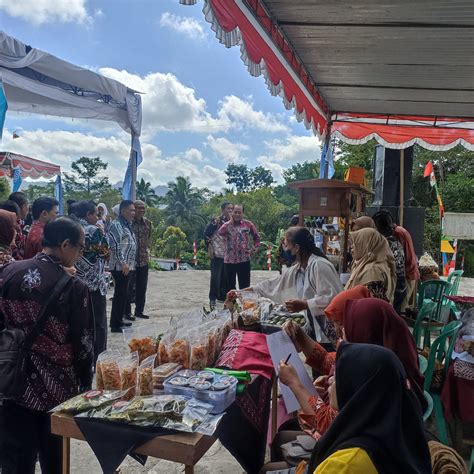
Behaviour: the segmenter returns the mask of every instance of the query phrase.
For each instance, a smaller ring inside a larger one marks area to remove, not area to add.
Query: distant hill
[[[165,196],[168,190],[168,187],[163,185],[160,185],[156,187],[155,186],[154,190],[157,196],[161,197]]]

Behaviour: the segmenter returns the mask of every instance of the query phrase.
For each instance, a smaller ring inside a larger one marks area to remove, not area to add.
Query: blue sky
[[[286,111],[280,98],[270,96],[262,77],[252,78],[241,61],[239,47],[227,49],[217,41],[203,15],[201,2],[192,7],[179,5],[178,0],[41,0],[3,0],[0,4],[0,28],[29,45],[41,49],[75,64],[91,68],[145,93],[143,100],[144,121],[142,143],[145,159],[138,173],[154,185],[165,184],[178,175],[188,175],[195,186],[206,186],[217,191],[226,185],[224,170],[229,162],[270,168],[277,180],[281,180],[281,171],[294,163],[317,159],[319,155],[319,142],[302,124],[296,122],[292,111]],[[66,171],[72,161],[83,155],[100,156],[109,163],[108,175],[113,183],[122,179],[128,157],[129,137],[116,126],[66,119],[56,119],[10,112],[7,116],[2,148],[60,164]],[[19,129],[21,138],[13,141],[10,134]]]

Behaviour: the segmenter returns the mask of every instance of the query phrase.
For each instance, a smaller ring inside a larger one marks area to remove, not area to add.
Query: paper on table
[[[285,331],[279,331],[267,336],[267,343],[276,374],[278,375],[279,367],[281,360],[285,361],[290,353],[291,355],[290,359],[288,363],[294,367],[298,374],[300,380],[311,395],[317,395],[317,392],[299,356],[293,343]],[[280,382],[280,390],[288,413],[298,410],[300,405],[290,388]]]

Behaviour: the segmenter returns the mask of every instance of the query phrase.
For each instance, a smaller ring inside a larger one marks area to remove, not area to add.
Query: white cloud
[[[89,23],[93,20],[86,9],[87,0],[0,0],[0,11],[3,10],[10,16],[20,18],[28,22],[38,25],[46,23]]]
[[[13,140],[11,130],[4,130],[2,147],[7,150],[56,164],[61,166],[62,171],[70,171],[71,163],[82,156],[94,157],[98,156],[109,165],[106,174],[112,184],[123,180],[129,156],[129,140],[125,137],[121,138],[113,136],[107,137],[99,137],[78,132],[58,131],[44,131],[40,129],[33,131],[23,131],[20,138]],[[179,176],[189,176],[194,186],[211,188],[216,190],[221,189],[225,182],[226,176],[223,171],[208,165],[203,166],[203,156],[201,151],[195,148],[188,149],[182,153],[168,157],[163,156],[162,151],[153,144],[143,143],[142,148],[144,159],[138,170],[138,178],[143,178],[151,182],[153,186],[165,184]]]
[[[253,109],[253,103],[232,95],[224,98],[220,103],[220,108],[218,115],[224,123],[232,123],[237,127],[246,127],[268,132],[288,132],[289,128],[278,120],[274,115]]]
[[[195,18],[189,17],[184,17],[173,14],[169,12],[164,12],[161,17],[160,22],[160,26],[167,28],[195,39],[202,39],[205,37],[205,33],[201,24]]]
[[[223,137],[215,138],[211,135],[207,137],[206,144],[225,161],[229,163],[239,162],[241,159],[241,154],[249,149],[249,146],[241,143],[234,143]]]
[[[264,142],[268,152],[264,155],[258,157],[259,163],[272,171],[274,177],[277,182],[283,182],[283,170],[297,163],[302,163],[306,161],[320,161],[320,142],[316,137],[310,136],[300,136],[292,135],[283,140],[273,140]]]
[[[144,94],[142,98],[143,114],[143,127],[145,133],[153,134],[159,131],[188,131],[204,133],[221,130],[229,126],[221,120],[213,118],[207,110],[206,101],[202,98],[197,98],[194,90],[180,82],[177,77],[170,73],[163,73],[155,72],[142,77],[131,73],[125,70],[120,71],[112,68],[100,68],[99,73],[119,81],[131,88]]]

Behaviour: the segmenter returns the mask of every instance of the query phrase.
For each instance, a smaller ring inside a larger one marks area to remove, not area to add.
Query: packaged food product
[[[174,362],[182,365],[185,369],[189,369],[190,365],[190,350],[188,341],[185,338],[185,333],[169,344],[169,362]]]
[[[121,390],[121,380],[120,371],[118,363],[118,358],[107,358],[101,362],[100,367],[102,374],[102,378],[104,390]]]
[[[120,355],[117,351],[107,350],[98,355],[96,366],[96,388],[99,390],[104,390],[104,383],[102,365],[104,361],[110,360],[114,360],[119,359]]]
[[[189,379],[184,377],[177,376],[177,377],[172,378],[169,383],[172,385],[181,386],[187,386],[189,383]]]
[[[123,337],[128,346],[130,352],[138,352],[140,363],[151,355],[156,353],[156,337],[154,325],[149,325],[145,326],[128,328],[123,328]]]
[[[170,350],[170,346],[175,339],[176,335],[176,330],[167,331],[163,336],[160,341],[158,352],[159,360],[159,364],[162,365],[171,362],[175,362],[170,360],[169,352]]]
[[[156,355],[157,354],[153,354],[143,361],[140,365],[138,369],[138,393],[142,396],[146,396],[153,395],[153,371]]]
[[[167,363],[156,367],[153,371],[153,381],[154,389],[159,390],[163,389],[163,384],[164,380],[174,374],[182,368],[179,364],[173,363]]]
[[[134,352],[128,356],[123,357],[119,359],[118,364],[120,369],[121,383],[121,389],[127,393],[123,396],[125,400],[130,400],[135,397],[137,389],[138,377],[138,371],[139,357],[138,352]]]
[[[113,391],[91,390],[70,399],[62,403],[52,410],[54,412],[66,412],[75,414],[95,408],[102,407],[108,404],[112,404],[116,400],[120,399],[124,394],[124,392],[119,390]]]
[[[203,370],[207,366],[208,362],[207,342],[207,338],[199,331],[190,332],[189,338],[191,358],[190,365],[191,370]]]

